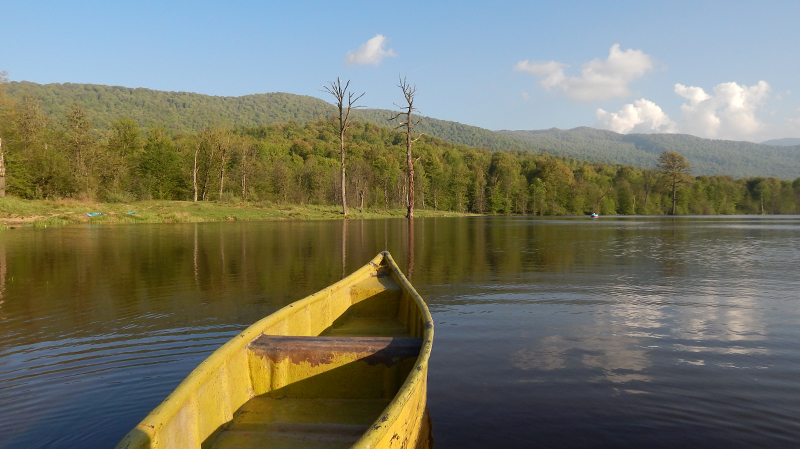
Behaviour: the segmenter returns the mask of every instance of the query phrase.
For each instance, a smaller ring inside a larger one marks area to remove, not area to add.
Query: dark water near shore
[[[204,358],[241,329],[282,306],[333,283],[384,249],[389,249],[430,306],[437,328],[429,376],[429,403],[437,448],[542,447],[694,447],[717,448],[800,446],[800,217],[601,218],[591,219],[458,218],[416,219],[411,234],[405,220],[123,225],[10,230],[0,233],[0,448],[112,448]]]

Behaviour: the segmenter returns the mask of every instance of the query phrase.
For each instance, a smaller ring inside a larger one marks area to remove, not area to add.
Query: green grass
[[[10,197],[0,197],[0,227],[31,226],[38,228],[83,223],[166,223],[231,221],[276,220],[310,220],[343,219],[340,206],[257,203],[192,202],[186,201],[143,201],[127,203],[98,203],[74,200],[26,200]],[[359,213],[357,208],[350,208],[348,219],[398,218],[405,216],[405,209],[365,209],[364,213]],[[415,217],[426,217],[463,216],[469,214],[416,209]],[[86,214],[97,212],[102,214],[91,217]]]

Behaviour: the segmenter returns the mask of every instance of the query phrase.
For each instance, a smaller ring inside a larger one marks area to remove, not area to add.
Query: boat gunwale
[[[411,371],[398,391],[377,419],[351,448],[373,448],[385,435],[419,385],[426,378],[433,337],[433,321],[428,307],[402,272],[388,251],[383,251],[363,266],[341,280],[299,300],[286,305],[249,326],[214,351],[187,375],[172,392],[120,441],[115,449],[150,447],[154,437],[184,405],[190,401],[198,386],[203,384],[235,353],[242,350],[270,326],[311,304],[328,297],[332,293],[355,283],[379,266],[383,260],[388,261],[395,278],[413,299],[419,310],[423,323],[423,343],[419,354]]]
[[[291,303],[283,307],[250,325],[214,351],[187,375],[169,395],[146,416],[132,431],[128,433],[116,447],[116,449],[133,448],[149,447],[154,437],[169,420],[173,416],[191,399],[198,386],[204,383],[235,353],[242,350],[253,340],[262,334],[265,329],[297,310],[328,296],[333,292],[352,284],[356,280],[364,277],[365,273],[372,271],[384,259],[384,254],[380,253],[359,269],[342,279],[306,297]],[[137,430],[144,433],[135,434]],[[142,441],[145,437],[149,441]]]
[[[386,435],[392,425],[398,418],[404,407],[415,392],[415,388],[427,380],[428,364],[432,349],[432,343],[434,332],[434,326],[431,314],[425,302],[402,272],[388,251],[383,251],[380,255],[387,259],[400,284],[414,300],[421,313],[423,321],[423,343],[414,367],[391,401],[376,420],[350,449],[366,449],[376,447]]]

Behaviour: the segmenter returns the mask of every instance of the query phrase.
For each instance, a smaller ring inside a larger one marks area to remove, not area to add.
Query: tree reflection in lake
[[[429,377],[429,403],[437,447],[681,447],[775,446],[799,440],[800,386],[800,310],[796,306],[799,283],[794,269],[800,262],[800,217],[790,217],[535,219],[516,217],[474,217],[365,220],[93,226],[11,230],[0,233],[0,410],[0,447],[111,447],[171,391],[203,358],[245,326],[289,303],[341,279],[383,250],[389,250],[429,304],[437,326]]]

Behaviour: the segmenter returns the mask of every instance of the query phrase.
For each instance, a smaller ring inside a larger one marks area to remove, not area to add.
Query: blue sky
[[[417,104],[422,114],[491,129],[535,129],[592,126],[623,132],[682,132],[713,138],[759,141],[771,138],[800,136],[800,62],[796,47],[800,39],[800,1],[541,2],[262,2],[56,2],[3,0],[0,70],[7,70],[12,81],[92,83],[230,96],[279,91],[330,99],[320,90],[323,84],[338,77],[349,79],[367,107],[388,108],[403,99],[396,85],[399,74],[418,87]]]

